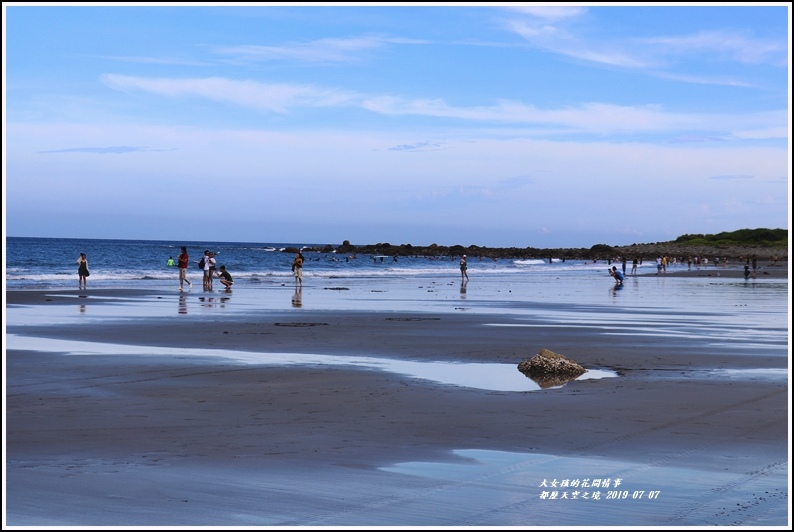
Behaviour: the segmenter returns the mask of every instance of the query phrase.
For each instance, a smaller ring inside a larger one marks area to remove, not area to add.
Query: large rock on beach
[[[518,369],[523,373],[534,381],[543,388],[560,386],[571,380],[575,379],[587,371],[584,367],[563,355],[559,354],[547,349],[541,349],[535,356],[518,364]]]

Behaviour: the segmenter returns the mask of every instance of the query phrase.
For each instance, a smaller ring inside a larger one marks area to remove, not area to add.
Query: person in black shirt
[[[222,265],[219,267],[219,271],[217,275],[219,278],[221,283],[225,286],[227,290],[230,290],[233,283],[233,279],[230,273],[226,269],[225,265]]]

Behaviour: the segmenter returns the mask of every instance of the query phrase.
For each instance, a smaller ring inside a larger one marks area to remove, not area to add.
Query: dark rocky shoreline
[[[447,256],[452,257],[466,255],[471,258],[540,259],[555,258],[569,260],[604,260],[617,259],[624,256],[630,261],[636,258],[644,261],[653,260],[661,256],[676,257],[685,261],[690,257],[703,257],[712,262],[717,258],[731,262],[746,261],[748,257],[755,256],[759,264],[770,264],[774,262],[787,262],[788,248],[729,246],[698,246],[671,242],[648,244],[634,244],[627,246],[613,246],[598,244],[588,248],[518,248],[514,247],[504,248],[483,247],[474,245],[466,246],[459,245],[441,246],[434,244],[427,246],[414,246],[410,244],[395,245],[384,243],[356,246],[346,241],[338,246],[327,245],[312,248],[312,251],[327,253],[398,256]],[[297,248],[286,248],[285,252],[297,252]]]

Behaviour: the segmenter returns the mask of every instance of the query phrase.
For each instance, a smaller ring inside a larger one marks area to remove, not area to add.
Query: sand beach
[[[746,349],[716,348],[709,327],[720,328],[717,318],[692,315],[698,334],[643,333],[651,318],[615,327],[593,320],[551,319],[552,312],[571,312],[570,304],[524,315],[477,296],[476,279],[469,283],[467,299],[455,299],[447,311],[422,306],[423,285],[410,294],[389,295],[395,304],[383,309],[326,286],[306,286],[300,308],[294,305],[292,286],[255,294],[194,291],[179,295],[162,290],[6,291],[5,393],[5,524],[6,528],[111,526],[270,527],[651,527],[790,527],[790,400],[788,348],[779,341]],[[459,368],[481,364],[483,376],[498,364],[530,384],[514,367],[543,347],[564,354],[589,369],[609,372],[604,378],[574,380],[560,387],[509,391],[443,382]],[[765,278],[788,279],[787,266],[766,271]],[[706,272],[676,272],[666,282],[698,276]],[[657,281],[644,277],[632,281],[640,285]],[[740,279],[739,270],[719,274]],[[321,303],[344,296],[344,304]]]

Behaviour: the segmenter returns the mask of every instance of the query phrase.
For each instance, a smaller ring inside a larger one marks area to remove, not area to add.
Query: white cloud
[[[223,78],[196,78],[184,79],[135,77],[108,74],[101,77],[106,86],[119,90],[136,90],[169,97],[197,97],[267,112],[286,113],[292,108],[310,107],[362,108],[378,114],[393,116],[411,116],[431,118],[449,118],[474,122],[554,126],[567,133],[618,134],[629,132],[670,132],[676,130],[710,131],[725,135],[735,131],[745,131],[736,138],[762,138],[751,131],[783,132],[783,124],[787,124],[787,116],[783,111],[737,115],[712,115],[666,112],[662,107],[654,105],[634,106],[622,106],[596,102],[579,104],[557,109],[542,109],[520,102],[504,100],[488,106],[454,107],[439,99],[407,99],[391,96],[378,96],[368,97],[351,91],[294,84],[272,84]]]
[[[653,66],[648,60],[637,57],[635,53],[620,49],[618,46],[601,43],[586,42],[562,29],[557,27],[546,25],[536,25],[523,21],[510,21],[507,28],[522,37],[532,45],[551,52],[566,56],[597,63],[628,68],[639,68]]]
[[[539,6],[525,5],[523,6],[511,6],[506,9],[511,11],[545,19],[550,19],[555,20],[580,17],[588,11],[585,7],[556,5],[546,6]]]
[[[118,90],[137,90],[172,97],[201,97],[211,100],[225,102],[258,110],[282,113],[295,106],[321,107],[330,106],[346,106],[359,99],[355,94],[333,89],[319,89],[308,85],[286,84],[267,84],[253,81],[235,80],[215,77],[178,79],[168,78],[151,78],[106,74],[101,77],[101,81],[107,86]]]
[[[725,60],[746,64],[772,64],[785,67],[788,50],[786,41],[775,41],[763,39],[755,39],[736,32],[710,31],[704,31],[697,34],[678,36],[648,38],[639,41],[651,45],[668,55],[682,55],[705,54]]]
[[[410,39],[369,36],[363,37],[339,38],[328,38],[311,41],[294,43],[280,46],[258,45],[245,45],[222,47],[213,50],[217,54],[228,56],[237,59],[252,61],[293,61],[313,63],[346,63],[359,60],[362,53],[377,49],[387,44],[426,44],[426,41]]]
[[[545,20],[537,21],[538,14],[531,9],[516,12],[534,15],[528,18],[514,19],[506,23],[507,29],[523,38],[533,46],[558,54],[595,63],[633,69],[658,68],[664,64],[675,63],[701,56],[710,60],[752,65],[765,64],[784,68],[788,66],[788,42],[784,38],[779,40],[755,38],[744,33],[724,31],[704,31],[689,35],[623,39],[596,40],[574,30],[564,17],[541,17]],[[558,19],[557,25],[551,25],[545,21],[550,18]],[[694,81],[698,79],[679,76],[680,81]],[[668,79],[677,79],[668,74]]]
[[[736,131],[732,134],[737,138],[746,139],[784,139],[789,137],[790,133],[790,129],[783,127],[772,127],[768,128],[752,130]]]
[[[357,59],[360,52],[377,48],[383,45],[383,41],[376,38],[352,38],[348,39],[328,38],[308,42],[298,43],[282,46],[246,45],[217,48],[214,53],[245,59],[263,61],[284,60],[308,62],[347,62]]]
[[[152,65],[168,65],[191,66],[206,66],[208,63],[201,61],[169,57],[157,57],[135,56],[95,56],[101,59],[112,61]]]
[[[650,71],[649,74],[661,79],[666,79],[688,83],[707,85],[718,85],[736,87],[758,88],[756,84],[737,79],[733,75],[710,76],[687,74],[682,74],[659,71]]]

